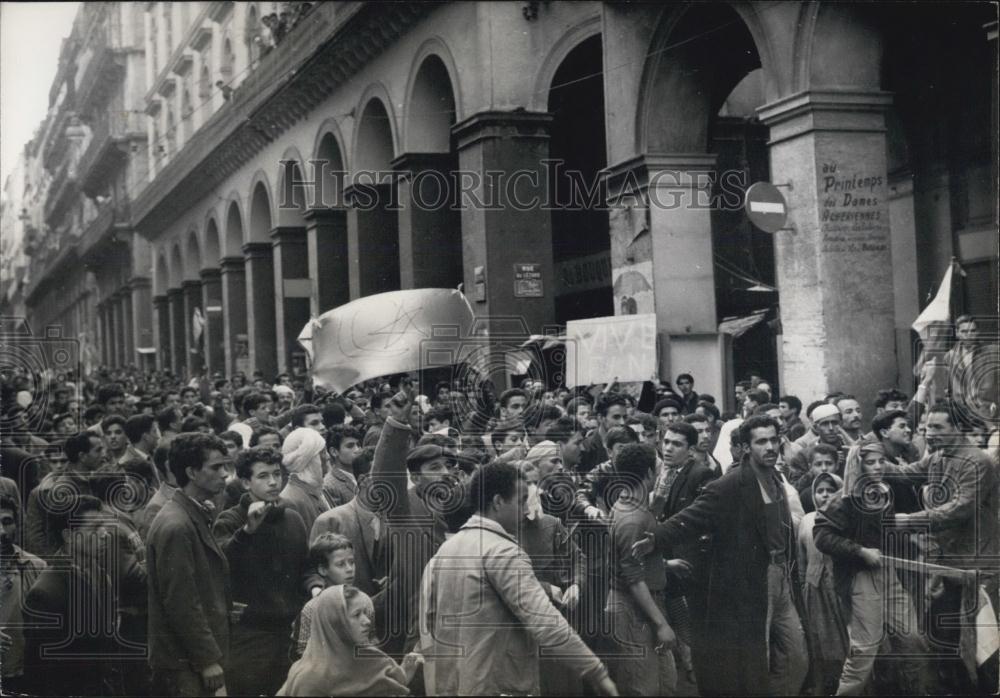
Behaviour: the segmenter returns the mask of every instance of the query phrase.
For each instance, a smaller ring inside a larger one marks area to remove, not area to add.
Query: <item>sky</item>
[[[45,116],[48,106],[48,94],[56,72],[61,42],[70,32],[80,2],[14,2],[3,0],[0,4],[0,188],[14,167],[19,154]]]

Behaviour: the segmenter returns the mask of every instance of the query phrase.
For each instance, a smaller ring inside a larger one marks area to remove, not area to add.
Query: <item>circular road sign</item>
[[[746,191],[744,207],[751,222],[760,229],[769,233],[775,233],[784,227],[787,219],[787,206],[784,198],[780,191],[772,184],[768,182],[757,182],[750,186]]]

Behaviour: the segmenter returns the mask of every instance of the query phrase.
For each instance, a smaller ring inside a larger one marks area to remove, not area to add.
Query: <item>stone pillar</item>
[[[246,243],[243,247],[245,259],[245,277],[250,370],[261,370],[268,381],[272,381],[277,373],[277,356],[275,314],[273,249],[270,243]]]
[[[170,329],[170,344],[171,370],[178,376],[182,375],[186,369],[184,298],[183,292],[180,288],[168,289],[167,295],[168,299]]]
[[[149,278],[143,277],[134,277],[130,280],[134,352],[132,359],[141,370],[145,370],[148,359],[138,352],[138,348],[148,348],[158,346],[154,344],[153,329],[151,282]]]
[[[202,297],[202,309],[205,320],[204,339],[204,359],[206,363],[206,371],[209,376],[216,371],[225,371],[224,332],[224,307],[222,299],[221,271],[217,268],[209,268],[200,270]]]
[[[153,336],[154,345],[156,349],[156,368],[160,371],[172,367],[171,346],[171,326],[168,295],[157,295],[152,298],[155,320]]]
[[[108,365],[108,340],[106,306],[106,302],[102,301],[97,306],[98,330],[98,344],[100,361],[102,365]]]
[[[277,359],[279,370],[292,372],[293,366],[293,357],[299,355],[299,367],[304,371],[304,351],[298,343],[296,337],[310,318],[310,297],[312,285],[308,277],[309,271],[308,251],[305,227],[276,227],[271,233],[273,244],[275,317]]]
[[[608,197],[614,208],[610,219],[612,245],[611,254],[613,268],[622,273],[639,274],[651,288],[651,294],[634,293],[637,313],[656,313],[658,334],[661,338],[661,375],[672,376],[685,372],[695,375],[702,391],[724,396],[731,392],[726,385],[726,358],[718,332],[712,240],[711,199],[716,163],[716,155],[701,153],[649,153],[608,168]],[[648,226],[649,235],[638,239],[638,233]],[[616,299],[616,313],[622,312]]]
[[[236,369],[236,361],[247,341],[247,295],[245,283],[245,262],[242,256],[231,256],[220,259],[221,281],[221,295],[223,310],[223,321],[224,369],[227,376],[231,376]]]
[[[397,182],[397,192],[400,208],[398,216],[399,239],[400,279],[401,288],[453,288],[462,282],[462,227],[461,212],[455,204],[456,194],[452,172],[458,169],[458,157],[452,153],[406,153],[392,162],[393,168],[402,174]]]
[[[894,341],[893,271],[890,238],[884,112],[892,97],[883,91],[831,90],[801,92],[758,109],[762,121],[770,127],[771,170],[776,181],[793,185],[784,190],[789,210],[788,228],[775,236],[776,275],[781,299],[783,391],[800,395],[823,395],[835,389],[855,394],[867,402],[877,389],[895,385],[897,369]]]
[[[187,280],[182,283],[184,299],[184,305],[185,351],[188,376],[192,377],[200,375],[204,365],[204,326],[200,338],[196,339],[194,335],[193,319],[196,308],[200,310],[204,319],[204,311],[202,307],[202,296],[201,281]]]
[[[491,338],[515,331],[514,325],[520,325],[527,332],[540,333],[554,321],[554,285],[551,214],[539,204],[547,200],[548,174],[542,163],[548,156],[550,116],[544,113],[491,111],[473,115],[453,127],[461,171],[477,173],[475,186],[461,192],[464,286],[478,320],[478,329],[489,331]],[[529,288],[515,286],[515,265],[533,265],[539,283]],[[491,182],[488,172],[521,173],[517,181]],[[498,371],[491,376],[497,389],[503,390],[509,378]],[[504,366],[503,362],[491,359],[490,364]]]
[[[134,322],[133,313],[133,301],[131,287],[127,285],[121,290],[122,298],[121,298],[123,321],[123,366],[127,366],[136,363],[135,354]]]
[[[366,184],[354,185],[345,189],[345,196],[350,205],[347,215],[350,285],[350,297],[354,299],[365,296],[400,289],[399,268],[400,263],[397,208],[393,199],[393,184]]]
[[[121,322],[120,315],[118,310],[119,300],[117,293],[112,293],[108,300],[109,318],[109,331],[110,335],[109,348],[109,365],[113,367],[120,367],[118,350]]]
[[[350,300],[350,291],[348,267],[347,212],[343,209],[308,209],[304,215],[306,222],[306,235],[308,255],[308,275],[310,282],[310,314],[317,316]]]

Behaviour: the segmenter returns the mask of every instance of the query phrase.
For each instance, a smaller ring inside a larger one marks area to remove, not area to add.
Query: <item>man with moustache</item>
[[[713,533],[713,544],[708,565],[712,586],[707,590],[704,620],[694,638],[694,648],[712,647],[716,658],[712,671],[698,676],[701,694],[763,695],[791,695],[799,693],[808,669],[805,638],[799,614],[798,584],[792,563],[795,543],[792,517],[782,480],[775,467],[780,446],[779,423],[767,415],[755,415],[739,426],[747,451],[742,463],[705,486],[704,491],[694,502],[655,527],[655,548],[666,555],[679,545],[696,542],[701,535]],[[654,535],[635,543],[632,552],[643,557],[654,548]]]

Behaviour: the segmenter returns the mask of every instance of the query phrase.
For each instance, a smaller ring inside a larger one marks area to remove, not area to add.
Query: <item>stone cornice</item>
[[[134,200],[133,207],[134,220],[145,236],[153,240],[185,209],[232,174],[329,96],[337,88],[399,38],[408,28],[438,7],[440,2],[395,2],[391,3],[315,3],[307,21],[298,26],[287,40],[271,51],[234,91],[231,98],[220,107]]]
[[[452,126],[452,133],[455,138],[459,150],[483,140],[512,137],[541,139],[548,140],[550,128],[553,118],[550,114],[543,112],[529,112],[521,109],[512,111],[488,111],[475,114]]]
[[[703,188],[707,179],[691,176],[714,171],[717,163],[717,155],[709,153],[648,153],[639,155],[608,167],[601,171],[609,196],[617,196],[625,185],[637,187],[639,192],[644,191],[649,187],[651,180],[656,186],[689,187]],[[677,177],[671,177],[670,173],[676,173]]]
[[[770,127],[770,144],[776,143],[814,131],[835,132],[851,131],[855,132],[882,133],[886,131],[884,113],[892,104],[893,97],[891,93],[879,91],[846,90],[815,90],[800,92],[780,99],[757,109],[757,113],[762,123]]]

